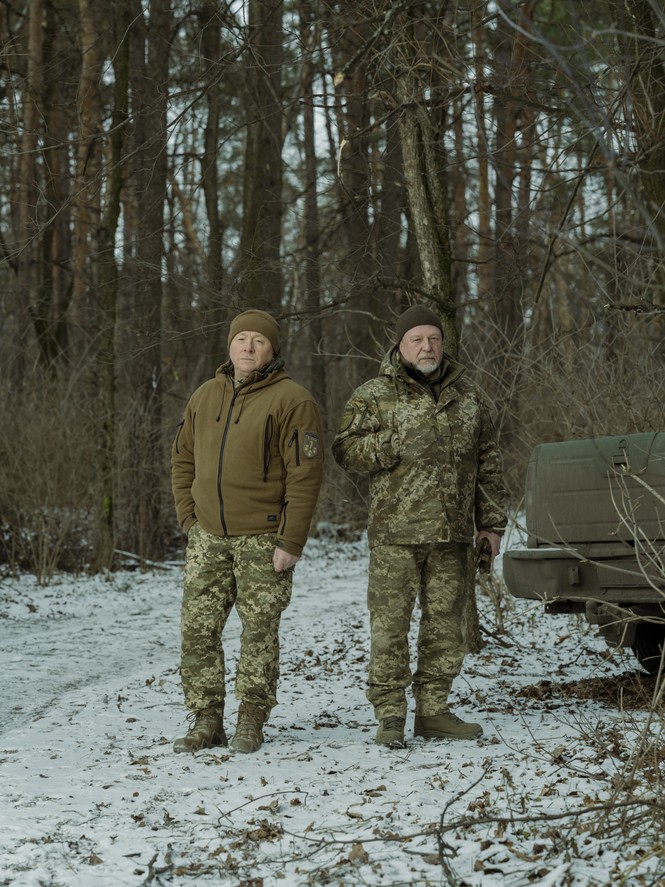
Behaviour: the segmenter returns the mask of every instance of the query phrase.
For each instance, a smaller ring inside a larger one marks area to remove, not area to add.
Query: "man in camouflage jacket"
[[[190,751],[226,744],[223,717],[225,693],[225,665],[221,634],[234,604],[243,625],[235,689],[240,702],[237,727],[230,747],[237,752],[256,752],[263,741],[262,728],[275,702],[279,668],[279,622],[291,598],[292,570],[306,542],[322,479],[322,433],[320,412],[312,396],[285,373],[279,351],[279,325],[268,313],[249,309],[232,320],[229,336],[229,361],[218,369],[215,377],[198,388],[190,398],[172,448],[172,485],[179,524],[188,533],[182,612],[181,675],[186,705],[194,715],[188,735],[175,741],[174,751]]]
[[[370,476],[368,531],[370,554],[368,594],[371,634],[368,696],[379,722],[376,743],[403,748],[406,710],[405,689],[412,683],[416,706],[415,735],[430,738],[474,738],[483,732],[479,725],[465,723],[450,711],[447,702],[453,679],[459,673],[466,649],[463,633],[463,617],[468,594],[473,593],[473,544],[485,539],[495,558],[506,523],[501,461],[494,426],[480,390],[464,376],[464,367],[444,353],[442,325],[436,314],[422,306],[412,306],[397,319],[396,344],[383,359],[378,376],[359,387],[347,402],[333,446],[334,459],[346,470]],[[421,604],[417,671],[411,676],[408,636],[416,596]]]

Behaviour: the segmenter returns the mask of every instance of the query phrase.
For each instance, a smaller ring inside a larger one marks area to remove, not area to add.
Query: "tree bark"
[[[78,0],[81,56],[81,69],[76,103],[78,130],[77,135],[76,172],[74,181],[73,228],[73,286],[70,314],[72,337],[77,343],[76,351],[79,356],[84,354],[96,331],[94,302],[97,290],[98,246],[101,205],[102,137],[102,109],[99,88],[103,73],[103,58],[99,29],[100,8],[94,0]]]
[[[400,130],[405,180],[410,209],[411,222],[415,231],[425,296],[423,300],[442,317],[446,350],[453,355],[457,354],[458,340],[455,299],[452,287],[452,262],[447,211],[446,161],[443,146],[443,132],[437,131],[433,118],[426,106],[422,83],[418,74],[419,55],[416,28],[417,19],[404,15],[398,39],[399,62],[397,76],[397,94],[400,107]]]
[[[477,131],[478,183],[477,209],[478,215],[478,241],[476,249],[477,263],[477,295],[479,306],[483,307],[492,294],[493,265],[491,210],[489,166],[489,142],[487,134],[485,99],[486,80],[484,72],[484,58],[486,53],[485,36],[482,20],[485,3],[473,2],[470,10],[471,20],[471,30],[474,48],[475,86],[474,103],[475,119]]]
[[[219,133],[221,107],[219,80],[220,75],[221,25],[216,0],[206,0],[199,15],[201,22],[201,45],[207,65],[206,80],[206,93],[207,113],[205,125],[203,150],[201,158],[201,182],[205,199],[206,217],[208,225],[207,265],[207,292],[204,300],[203,317],[205,345],[203,358],[207,373],[219,363],[225,339],[223,335],[224,324],[229,318],[223,299],[224,273],[222,257],[224,228],[219,208],[220,193],[218,167]]]
[[[17,377],[22,378],[28,341],[30,317],[32,316],[42,359],[47,360],[48,354],[42,349],[43,341],[39,310],[35,310],[39,296],[38,263],[38,238],[39,226],[38,203],[37,149],[40,130],[40,108],[43,83],[42,60],[44,37],[44,0],[30,0],[28,8],[27,51],[27,74],[23,104],[23,132],[19,165],[19,187],[17,235],[16,239],[18,299],[15,314],[18,320]]]
[[[116,538],[117,459],[116,446],[116,377],[115,342],[118,288],[118,270],[116,256],[116,237],[120,215],[123,180],[123,153],[128,112],[129,92],[129,44],[130,10],[128,0],[116,0],[112,7],[115,35],[113,58],[114,78],[114,99],[110,133],[104,210],[99,235],[99,268],[96,363],[96,421],[98,462],[93,545],[93,571],[111,570],[115,561]]]
[[[665,307],[665,261],[663,257],[665,250],[665,52],[662,41],[662,17],[659,29],[654,7],[646,0],[627,0],[627,7],[634,21],[633,57],[636,63],[636,72],[632,82],[633,116],[638,146],[638,166],[650,232],[655,244],[656,259],[653,276],[655,285],[650,288],[651,300],[655,306]],[[660,355],[665,357],[665,319],[661,313],[651,317],[650,334]]]
[[[162,445],[162,373],[161,360],[163,243],[167,172],[167,107],[169,60],[172,18],[169,0],[151,0],[147,30],[139,2],[135,0],[133,8],[130,91],[133,97],[132,115],[135,121],[133,137],[135,204],[135,254],[131,321],[132,353],[130,381],[134,399],[129,444],[133,460],[133,523],[129,544],[142,557],[157,559],[163,554],[162,480],[165,467]]]
[[[245,157],[242,230],[239,253],[238,289],[241,307],[257,307],[279,315],[282,303],[281,240],[282,212],[282,154],[283,130],[282,85],[283,41],[282,22],[284,0],[249,0],[248,57],[247,77],[248,87],[246,108],[247,130]]]
[[[46,211],[40,225],[40,251],[41,257],[37,300],[33,307],[33,318],[38,336],[43,364],[56,371],[63,363],[70,362],[68,309],[70,305],[72,285],[71,258],[71,202],[72,184],[69,172],[70,162],[69,144],[71,136],[72,116],[69,110],[69,89],[63,85],[64,71],[68,71],[75,65],[76,55],[72,50],[64,57],[58,36],[59,24],[57,10],[49,3],[46,8],[46,23],[43,56],[44,69],[51,73],[44,83],[41,113],[44,127],[42,163]]]
[[[321,316],[321,277],[319,261],[320,229],[317,190],[318,176],[315,137],[314,88],[314,75],[313,54],[318,43],[318,29],[313,9],[309,0],[300,0],[299,11],[301,45],[304,51],[302,73],[304,163],[304,218],[306,311],[307,315],[307,335],[309,356],[310,390],[322,408],[324,417],[328,414],[327,407],[326,365],[320,352],[323,335]]]

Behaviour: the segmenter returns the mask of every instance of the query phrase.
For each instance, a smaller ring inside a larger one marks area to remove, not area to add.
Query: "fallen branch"
[[[123,557],[136,561],[141,564],[157,570],[162,570],[167,571],[177,567],[182,567],[185,561],[164,561],[160,562],[148,559],[140,555],[120,549],[114,549],[114,553]]]
[[[510,825],[562,821],[584,817],[596,813],[607,813],[622,809],[643,808],[647,811],[659,812],[665,816],[665,804],[647,799],[637,799],[621,802],[609,802],[557,813],[518,816],[508,815],[492,815],[477,817],[463,817],[445,824],[441,821],[450,805],[447,804],[438,824],[431,823],[424,829],[400,835],[394,834],[369,837],[358,837],[323,839],[314,835],[300,834],[283,829],[283,833],[289,837],[317,844],[320,850],[354,844],[361,840],[363,844],[386,842],[408,842],[420,837],[435,835],[443,846],[442,834],[458,829],[465,830],[488,824],[497,824]],[[478,785],[479,779],[473,785]]]
[[[514,825],[519,824],[532,824],[538,822],[549,822],[565,820],[569,818],[578,818],[595,813],[607,813],[622,809],[641,807],[665,814],[665,804],[645,799],[647,800],[633,800],[621,802],[612,802],[556,813],[538,815],[512,816],[498,815],[473,818],[462,818],[445,825],[441,821],[438,830],[438,835],[457,829],[465,829],[488,824]]]
[[[615,304],[607,303],[602,307],[606,310],[611,310],[628,312],[632,312],[636,314],[665,314],[665,306],[656,305],[652,302],[642,302],[633,304]]]

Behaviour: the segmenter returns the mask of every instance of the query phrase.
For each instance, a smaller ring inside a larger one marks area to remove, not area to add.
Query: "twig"
[[[173,562],[160,562],[148,559],[140,555],[120,549],[114,549],[114,553],[138,562],[143,565],[145,565],[155,569],[167,571],[183,565],[182,562],[175,561]]]
[[[506,825],[564,820],[568,818],[579,818],[593,813],[614,811],[622,808],[641,807],[651,810],[665,813],[665,805],[656,801],[636,799],[622,802],[610,802],[558,813],[535,815],[527,815],[519,817],[511,816],[487,816],[475,818],[462,818],[449,824],[444,827],[442,823],[439,828],[442,833],[459,828],[464,829],[486,824],[500,823]]]
[[[238,806],[226,812],[223,812],[217,808],[220,813],[220,820],[223,818],[228,818],[234,813],[244,808],[245,807],[267,798],[272,798],[281,795],[295,794],[304,795],[307,799],[308,792],[300,790],[284,790],[269,793],[253,798]]]
[[[665,306],[656,305],[652,302],[643,302],[634,304],[614,304],[608,303],[603,305],[604,310],[611,310],[628,312],[632,312],[636,314],[660,314],[665,313]]]
[[[507,648],[511,648],[515,646],[522,646],[513,642],[509,642],[503,639],[498,632],[495,632],[487,628],[481,623],[479,626],[481,632],[486,635],[491,637],[501,646]]]

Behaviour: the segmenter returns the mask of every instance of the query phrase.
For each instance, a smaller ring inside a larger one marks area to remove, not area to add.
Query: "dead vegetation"
[[[592,677],[574,681],[556,681],[547,679],[540,681],[536,684],[523,687],[515,692],[518,697],[540,702],[576,698],[583,700],[593,700],[619,710],[641,710],[648,711],[652,709],[658,683],[656,676],[638,672],[628,672],[609,678]],[[661,715],[664,713],[663,699],[658,697],[654,711]]]

